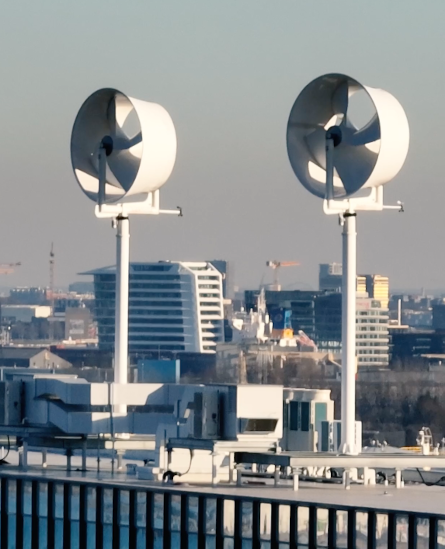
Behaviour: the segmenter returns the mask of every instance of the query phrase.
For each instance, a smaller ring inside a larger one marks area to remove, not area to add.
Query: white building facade
[[[140,353],[158,351],[186,352],[195,353],[216,353],[216,343],[224,341],[222,274],[209,262],[175,262],[130,263],[129,300],[129,353]],[[114,345],[115,321],[115,267],[113,266],[82,273],[94,276],[95,302],[95,311],[98,327],[99,347],[111,351]]]
[[[367,297],[366,292],[362,298],[358,293],[356,303],[356,341],[357,363],[358,367],[387,367],[389,363],[389,330],[388,332],[389,320],[388,309],[381,307],[381,302],[372,298]]]

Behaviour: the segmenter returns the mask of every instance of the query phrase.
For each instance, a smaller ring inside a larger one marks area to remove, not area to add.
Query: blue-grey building
[[[222,274],[209,262],[159,262],[157,263],[131,263],[129,281],[129,353],[157,352],[161,353],[165,351],[193,353],[215,353],[217,342],[223,341],[223,303]],[[112,351],[114,345],[115,323],[115,265],[94,270],[83,274],[94,275],[95,315],[98,326],[99,348]]]

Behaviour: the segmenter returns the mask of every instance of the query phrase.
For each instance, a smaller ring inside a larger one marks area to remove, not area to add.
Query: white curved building
[[[205,353],[216,353],[216,343],[224,340],[223,323],[223,303],[222,274],[209,262],[185,262],[164,261],[155,263],[130,263],[129,300],[129,353],[142,353],[152,351],[163,351]],[[111,350],[114,344],[115,322],[115,265],[90,271],[82,274],[94,276],[95,303],[95,312],[98,325],[99,348]]]

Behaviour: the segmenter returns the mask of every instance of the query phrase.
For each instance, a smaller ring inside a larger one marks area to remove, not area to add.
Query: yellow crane
[[[0,274],[4,274],[6,275],[13,274],[15,271],[15,267],[21,266],[21,262],[16,262],[18,263],[0,263]]]
[[[274,276],[274,280],[273,284],[278,287],[279,285],[278,271],[281,267],[285,267],[296,266],[301,265],[297,262],[293,261],[284,261],[270,260],[266,262],[266,266],[272,268],[273,270]]]

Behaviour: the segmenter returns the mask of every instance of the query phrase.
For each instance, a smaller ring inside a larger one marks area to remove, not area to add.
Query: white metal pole
[[[99,179],[98,188],[98,205],[100,210],[105,201],[106,174],[106,152],[105,148],[102,143],[99,149],[99,156],[98,161],[99,159],[98,181]]]
[[[327,136],[326,139],[326,196],[326,200],[332,200],[334,197],[334,186],[333,182],[334,172],[334,149],[335,147],[333,138]]]
[[[129,242],[130,238],[129,227],[129,218],[124,216],[119,216],[117,219],[116,250],[117,254],[116,263],[116,288],[115,323],[115,342],[114,365],[114,382],[120,384],[127,384],[128,378],[128,313],[129,291]],[[127,409],[126,405],[114,405],[114,411],[121,413],[126,413]]]
[[[342,374],[341,397],[341,447],[342,453],[351,454],[356,454],[355,439],[355,386],[356,364],[356,241],[357,237],[356,228],[356,213],[349,211],[344,214],[344,222],[342,236],[343,271],[342,280]]]

